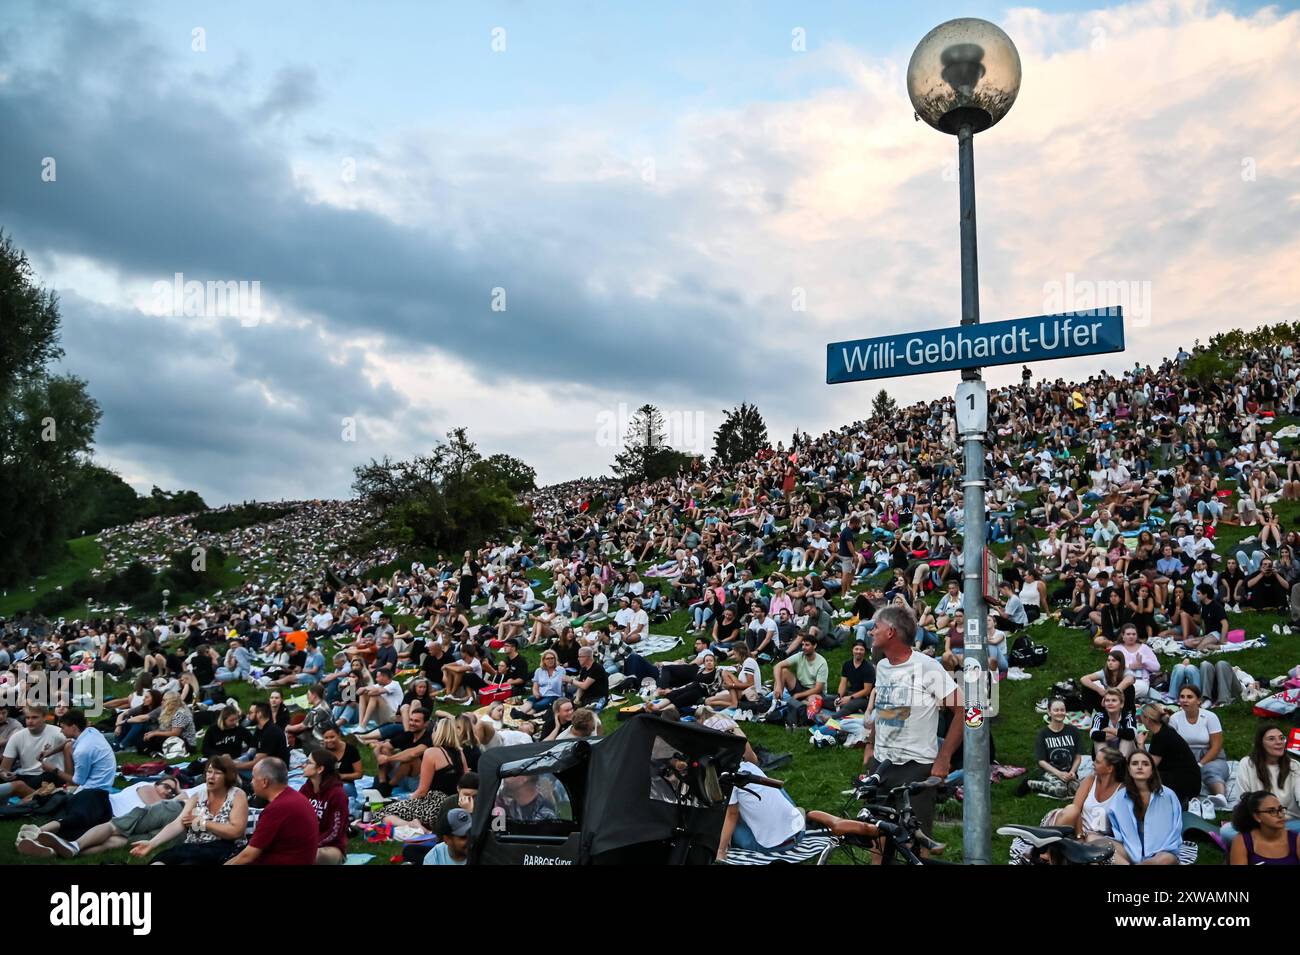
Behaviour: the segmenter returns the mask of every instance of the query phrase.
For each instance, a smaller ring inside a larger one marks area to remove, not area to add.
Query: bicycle
[[[944,785],[944,780],[938,776],[892,788],[881,797],[882,776],[891,766],[885,761],[872,775],[857,781],[847,795],[864,804],[856,819],[847,819],[819,811],[808,812],[807,821],[823,826],[833,839],[818,857],[815,865],[827,865],[837,850],[853,864],[871,864],[872,858],[878,855],[881,865],[951,865],[948,861],[917,855],[917,849],[939,854],[946,848],[923,831],[910,803],[912,795],[927,789],[936,789]]]

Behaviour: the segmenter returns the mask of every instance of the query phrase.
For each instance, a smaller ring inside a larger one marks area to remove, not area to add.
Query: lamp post
[[[979,324],[979,302],[973,152],[973,135],[995,125],[1010,109],[1019,91],[1022,69],[1017,50],[1008,36],[994,24],[973,17],[947,21],[931,30],[916,47],[907,69],[907,89],[917,117],[939,131],[958,137],[962,326]],[[963,692],[967,705],[963,745],[964,772],[963,839],[965,862],[985,865],[991,861],[991,828],[988,727],[984,719],[990,682],[987,666],[987,609],[983,592],[983,561],[986,544],[984,433],[963,430],[964,456],[963,607],[966,623]],[[980,381],[979,368],[962,370],[963,382]]]
[[[167,608],[170,590],[165,588],[162,592],[162,619],[167,620]]]

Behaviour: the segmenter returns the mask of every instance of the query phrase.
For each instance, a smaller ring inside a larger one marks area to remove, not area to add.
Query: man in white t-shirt
[[[784,790],[763,786],[744,788],[737,787],[732,790],[719,842],[717,858],[724,861],[731,847],[752,851],[788,848],[798,843],[805,830],[805,818]],[[756,764],[742,759],[739,771],[759,776],[766,775]]]
[[[12,795],[25,799],[34,793],[45,781],[62,785],[59,771],[71,776],[73,770],[71,742],[56,725],[46,723],[47,709],[41,706],[26,706],[23,711],[25,729],[12,734],[5,745],[0,762],[0,802]]]
[[[891,766],[882,776],[884,790],[934,777],[946,777],[950,771],[952,755],[962,740],[964,723],[960,690],[938,659],[913,651],[918,623],[910,608],[892,605],[876,612],[871,647],[883,656],[876,664],[876,679],[869,710],[873,737],[868,743],[863,759],[868,774],[887,761]],[[924,833],[931,834],[934,814],[933,789],[924,789],[912,796],[912,805]],[[941,710],[949,711],[949,725],[941,747],[938,738]]]
[[[382,669],[375,674],[376,684],[358,689],[359,703],[358,724],[364,728],[372,721],[379,725],[396,722],[404,696],[401,686],[394,680],[390,671]]]

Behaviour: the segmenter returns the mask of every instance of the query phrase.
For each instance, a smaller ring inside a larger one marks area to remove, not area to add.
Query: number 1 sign
[[[958,385],[956,391],[956,411],[957,429],[960,434],[975,433],[984,433],[987,429],[988,410],[987,387],[983,380],[963,380]]]

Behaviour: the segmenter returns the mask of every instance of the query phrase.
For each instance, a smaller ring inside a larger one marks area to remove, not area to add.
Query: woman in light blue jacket
[[[1129,755],[1124,791],[1118,794],[1108,811],[1112,834],[1121,843],[1124,859],[1118,851],[1113,862],[1124,864],[1157,865],[1175,865],[1179,863],[1178,852],[1182,843],[1182,808],[1177,796],[1162,783],[1152,758],[1145,751],[1139,750]]]

